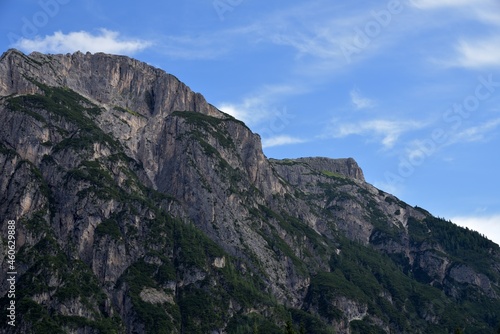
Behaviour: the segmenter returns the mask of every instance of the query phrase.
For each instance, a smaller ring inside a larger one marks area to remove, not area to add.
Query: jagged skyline
[[[498,23],[499,4],[491,0],[465,1],[381,1],[374,3],[359,1],[348,4],[327,1],[257,2],[220,0],[170,4],[155,2],[148,5],[89,1],[48,0],[34,3],[24,2],[0,4],[0,49],[15,47],[27,52],[34,50],[53,53],[89,50],[131,55],[177,76],[196,91],[202,92],[210,103],[246,122],[253,131],[262,135],[266,156],[278,158],[306,156],[353,157],[364,167],[367,181],[413,204],[428,208],[433,213],[475,229],[499,242],[500,212],[498,158],[495,154],[499,141],[500,115],[498,105],[500,93]]]

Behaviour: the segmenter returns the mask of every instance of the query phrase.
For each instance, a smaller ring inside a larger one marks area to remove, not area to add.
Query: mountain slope
[[[140,333],[281,333],[287,324],[310,333],[357,333],[378,332],[403,333],[444,333],[461,327],[472,333],[492,333],[500,322],[500,247],[474,232],[465,230],[405,203],[365,182],[362,171],[353,159],[308,158],[289,160],[266,159],[262,151],[259,135],[253,134],[243,123],[215,108],[171,75],[130,58],[103,54],[27,55],[11,49],[0,57],[0,213],[4,245],[9,218],[17,221],[17,327],[2,324],[1,332]],[[7,307],[7,247],[1,249],[1,305]]]

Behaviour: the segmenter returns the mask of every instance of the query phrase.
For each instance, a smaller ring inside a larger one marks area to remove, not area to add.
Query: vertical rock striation
[[[302,322],[310,333],[381,331],[395,333],[445,331],[455,330],[450,320],[465,308],[469,314],[464,321],[477,332],[491,332],[499,315],[494,310],[500,308],[499,246],[471,231],[463,230],[368,184],[354,159],[307,158],[278,160],[265,158],[259,137],[244,124],[217,109],[175,77],[149,65],[127,57],[79,52],[65,55],[24,54],[10,49],[0,57],[0,210],[2,243],[7,235],[6,219],[17,220],[17,260],[19,299],[18,328],[0,327],[0,331],[10,333],[56,331],[75,333],[117,332],[214,333],[250,332],[254,327],[265,333],[278,333],[290,317],[297,326]],[[0,305],[7,305],[7,255],[1,249]]]

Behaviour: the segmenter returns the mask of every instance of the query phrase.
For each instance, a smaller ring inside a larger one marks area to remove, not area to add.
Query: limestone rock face
[[[139,61],[123,56],[117,56],[100,53],[94,54],[77,52],[73,54],[59,55],[46,55],[38,53],[33,53],[27,56],[15,50],[10,50],[2,55],[0,71],[3,75],[0,79],[0,96],[7,96],[13,94],[27,94],[41,91],[32,80],[51,86],[67,87],[100,104],[111,108],[117,106],[128,109],[145,116],[156,115],[165,116],[174,110],[189,110],[202,112],[215,117],[221,116],[220,112],[215,108],[207,103],[201,94],[194,93],[188,87],[173,76]]]
[[[324,172],[337,173],[356,180],[363,182],[365,181],[362,169],[361,169],[353,158],[341,159],[332,159],[321,157],[315,158],[304,158],[296,159],[297,162],[301,162],[307,164],[313,169],[320,172]]]
[[[466,303],[471,315],[466,321],[479,332],[493,329],[495,314],[477,314],[478,302],[499,310],[500,254],[498,246],[475,233],[457,227],[370,185],[354,159],[305,158],[277,160],[264,157],[260,140],[244,123],[216,109],[175,77],[149,65],[127,57],[102,54],[47,55],[10,50],[0,56],[0,192],[1,242],[6,245],[7,220],[17,220],[16,240],[19,301],[18,327],[0,327],[1,332],[15,333],[36,332],[50,328],[72,333],[118,332],[213,333],[251,332],[254,327],[265,333],[281,332],[289,317],[297,327],[302,323],[310,333],[350,333],[377,328],[390,333],[453,331],[449,319]],[[5,248],[0,249],[0,304],[8,303],[6,274],[9,263]]]

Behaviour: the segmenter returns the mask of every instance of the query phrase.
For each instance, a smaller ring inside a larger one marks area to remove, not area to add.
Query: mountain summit
[[[242,122],[222,112],[170,74],[128,57],[80,52],[65,55],[25,54],[11,49],[0,57],[0,217],[2,245],[6,245],[10,220],[16,222],[16,299],[9,297],[9,258],[6,246],[1,248],[0,303],[4,310],[15,300],[15,327],[2,321],[1,333],[402,333],[450,333],[459,328],[468,333],[494,333],[500,322],[500,247],[474,231],[465,230],[368,184],[354,159],[307,158],[278,160],[265,158],[259,137]]]

